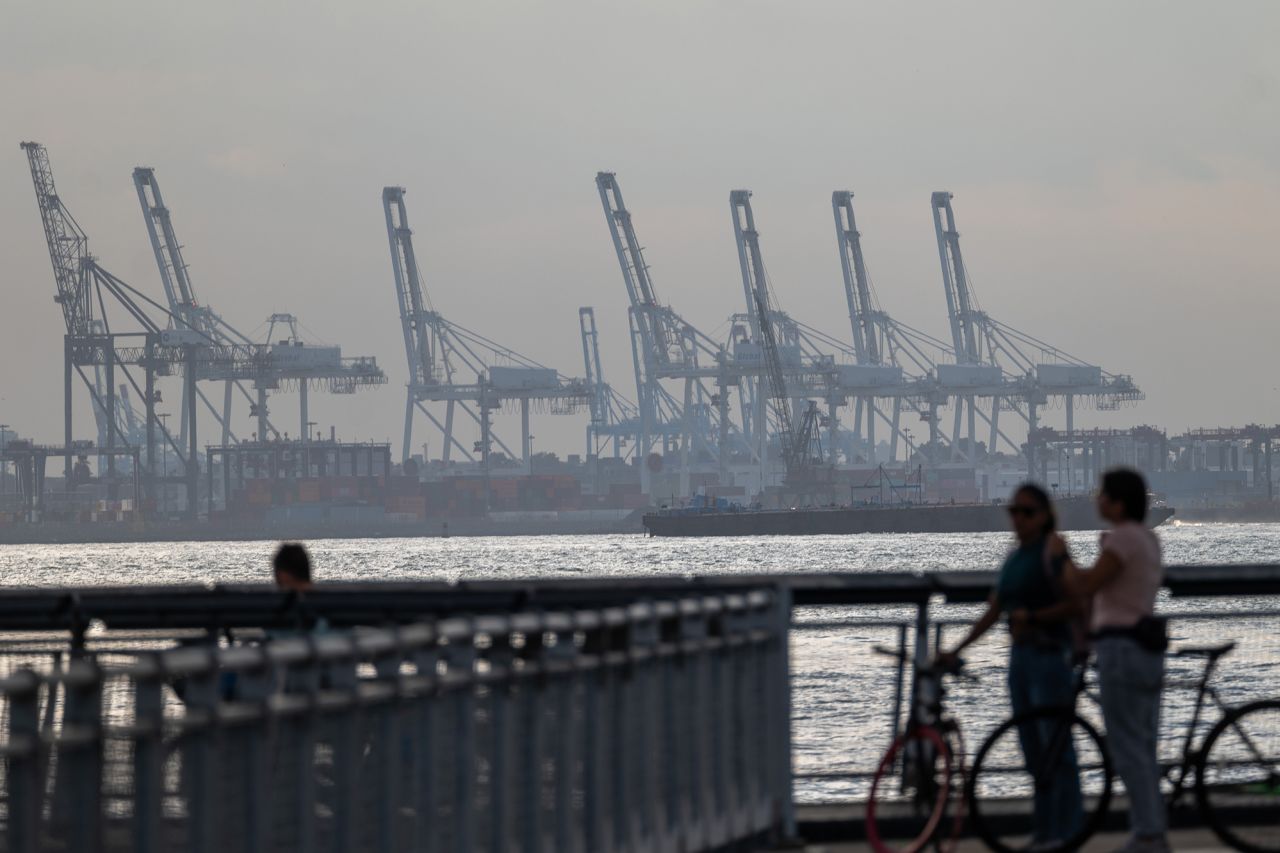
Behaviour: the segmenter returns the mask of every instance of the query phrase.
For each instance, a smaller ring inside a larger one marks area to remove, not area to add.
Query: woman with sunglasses
[[[1061,573],[1066,556],[1050,553],[1050,542],[1055,538],[1056,520],[1050,496],[1041,487],[1028,483],[1016,489],[1008,508],[1017,543],[1002,565],[986,610],[955,649],[940,656],[948,664],[1006,615],[1012,639],[1008,670],[1008,684],[1013,715],[1018,715],[1037,707],[1071,704],[1074,696],[1073,639],[1069,621],[1080,613],[1077,601],[1064,590]],[[1054,849],[1075,835],[1083,819],[1083,805],[1075,752],[1068,746],[1050,784],[1034,792],[1033,807],[1034,834],[1032,848]],[[1018,734],[1027,767],[1035,766],[1052,733],[1045,730],[1052,721],[1022,725]]]

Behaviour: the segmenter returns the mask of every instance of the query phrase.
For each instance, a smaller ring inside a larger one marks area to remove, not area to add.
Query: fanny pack
[[[1127,627],[1104,627],[1093,634],[1096,639],[1111,637],[1124,637],[1132,640],[1145,650],[1154,653],[1163,653],[1168,649],[1167,618],[1159,616],[1143,616],[1135,625]]]

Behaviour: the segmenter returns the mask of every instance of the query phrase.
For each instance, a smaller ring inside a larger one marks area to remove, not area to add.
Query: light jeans
[[[1146,650],[1132,639],[1124,637],[1102,637],[1095,642],[1096,660],[1108,747],[1116,769],[1126,788],[1130,803],[1130,828],[1134,835],[1147,837],[1164,835],[1167,823],[1165,802],[1160,789],[1161,774],[1157,756],[1157,744],[1164,662],[1163,654]]]

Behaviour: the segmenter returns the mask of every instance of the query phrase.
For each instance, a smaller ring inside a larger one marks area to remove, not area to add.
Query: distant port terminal
[[[380,191],[391,268],[369,271],[395,293],[398,314],[385,317],[387,334],[401,331],[408,378],[398,444],[343,440],[342,427],[313,421],[309,394],[394,393],[378,360],[314,339],[294,313],[272,313],[257,336],[243,333],[198,292],[154,168],[138,167],[131,176],[158,280],[126,283],[90,251],[88,233],[69,211],[76,192],[56,189],[47,148],[23,142],[52,269],[53,295],[65,325],[62,369],[47,378],[62,391],[63,434],[35,437],[23,424],[30,413],[0,410],[0,542],[311,536],[433,536],[516,533],[642,532],[646,513],[897,510],[904,530],[931,529],[925,518],[984,518],[1022,480],[1041,481],[1063,500],[1086,499],[1106,467],[1127,464],[1146,473],[1164,517],[1188,520],[1277,520],[1271,452],[1280,427],[1254,424],[1174,431],[1151,425],[1102,427],[1082,421],[1085,411],[1137,407],[1145,397],[1135,378],[1077,357],[980,309],[964,259],[951,193],[934,191],[929,199],[945,333],[933,336],[890,314],[914,299],[896,283],[871,283],[851,191],[833,191],[831,282],[846,298],[849,319],[823,332],[784,310],[785,284],[769,277],[749,190],[728,193],[740,280],[724,284],[741,302],[713,336],[662,300],[616,174],[600,171],[594,180],[606,229],[584,237],[583,250],[613,254],[624,287],[606,305],[577,309],[582,364],[565,374],[472,329],[448,312],[447,285],[430,297],[415,251],[404,187]],[[626,317],[632,368],[625,387],[604,374],[596,309]],[[574,419],[585,439],[581,452],[560,455],[536,449],[535,423],[542,418]]]

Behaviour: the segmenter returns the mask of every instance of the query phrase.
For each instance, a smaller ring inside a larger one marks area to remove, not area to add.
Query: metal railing
[[[251,645],[201,644],[156,650],[94,650],[92,635],[84,648],[17,671],[0,683],[6,850],[379,851],[568,851],[705,850],[792,833],[787,694],[788,597],[773,586],[740,591],[694,593],[618,606],[456,616],[380,629],[309,630]]]

